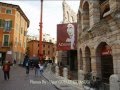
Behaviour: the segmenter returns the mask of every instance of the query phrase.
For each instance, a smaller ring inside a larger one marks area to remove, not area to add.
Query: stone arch
[[[92,71],[91,66],[91,54],[90,49],[87,45],[85,48],[85,60],[86,64],[85,62],[86,66],[85,65],[86,68],[86,72],[88,73]]]
[[[82,50],[80,48],[79,52],[80,60],[80,64],[79,62],[80,66],[80,70],[83,70],[83,61]]]
[[[96,49],[96,69],[98,70],[96,70],[98,74],[98,75],[102,80],[104,83],[109,83],[109,78],[111,74],[112,76],[113,72],[113,63],[112,50],[110,46],[105,42],[101,42]]]
[[[89,12],[89,3],[86,1],[85,1],[82,6],[82,29],[86,29],[90,27],[90,23]]]

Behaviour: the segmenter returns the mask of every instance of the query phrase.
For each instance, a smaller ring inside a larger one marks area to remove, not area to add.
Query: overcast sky
[[[43,3],[43,7],[44,5],[43,10],[43,33],[45,33],[49,34],[54,38],[56,38],[56,30],[57,26],[56,28],[57,24],[58,24],[63,20],[62,1],[63,0],[45,0]],[[0,1],[8,3],[10,3],[14,4],[19,5],[30,21],[30,25],[28,29],[28,34],[33,36],[35,35],[39,35],[38,28],[39,30],[40,14],[40,0],[20,0],[22,1],[18,0],[20,1],[16,0],[0,0]],[[66,0],[66,1],[76,13],[77,13],[80,1],[81,0],[68,0],[68,1]]]

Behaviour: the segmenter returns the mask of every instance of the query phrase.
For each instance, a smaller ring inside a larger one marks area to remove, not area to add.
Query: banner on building
[[[76,49],[77,39],[77,23],[69,23],[67,24],[58,24],[57,27],[57,50],[76,50],[77,48]]]

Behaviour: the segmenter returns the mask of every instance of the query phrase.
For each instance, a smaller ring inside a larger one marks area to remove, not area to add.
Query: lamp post
[[[40,11],[41,9],[40,20],[40,26],[39,24],[40,28],[39,35],[40,35],[39,38],[39,57],[41,61],[43,56],[42,47],[42,24],[43,26],[42,19],[43,7],[43,0],[41,0],[41,4]]]

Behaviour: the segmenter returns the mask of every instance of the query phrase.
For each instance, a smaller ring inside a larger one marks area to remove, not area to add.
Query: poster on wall
[[[65,50],[63,51],[68,50],[76,50],[77,48],[76,49],[77,39],[77,23],[70,23],[66,24],[58,24],[57,27],[57,49],[58,51],[61,50]]]

